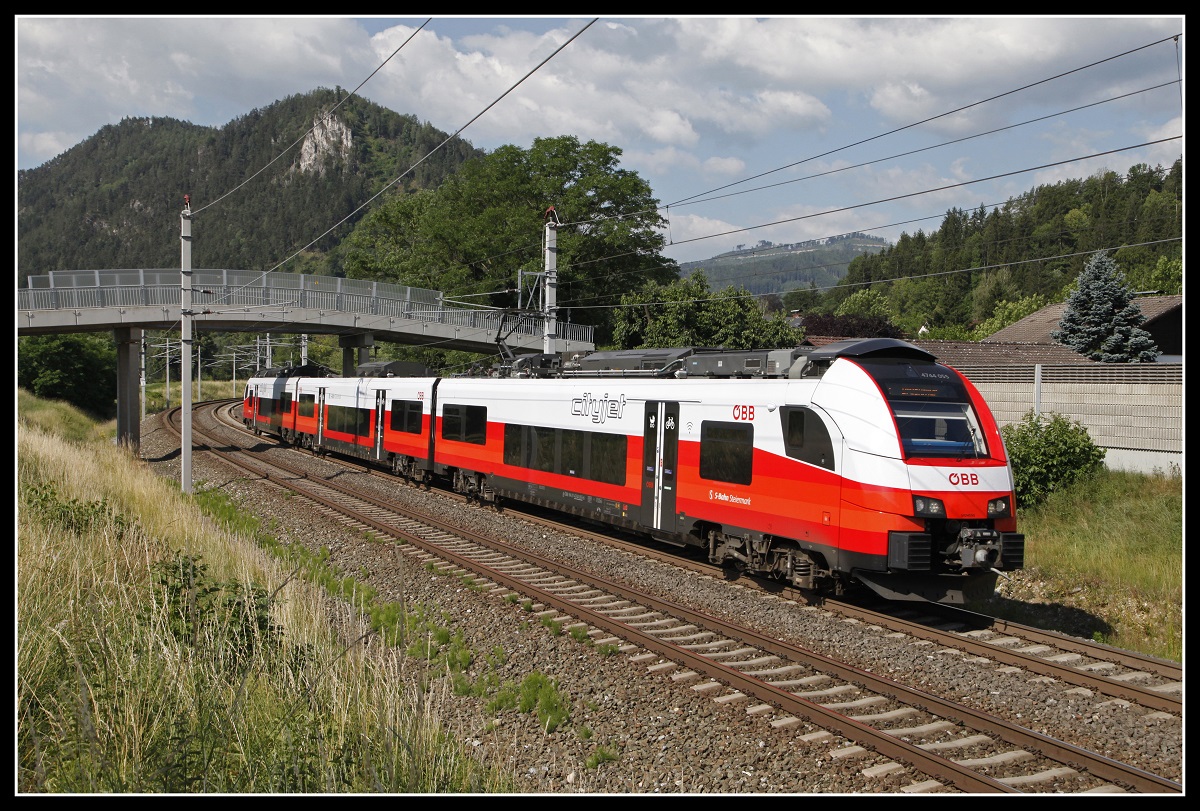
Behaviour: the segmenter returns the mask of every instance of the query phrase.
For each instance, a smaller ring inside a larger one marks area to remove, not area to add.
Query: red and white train
[[[243,407],[245,426],[299,446],[371,460],[412,481],[443,484],[485,502],[517,501],[540,505],[707,551],[709,559],[816,591],[840,593],[862,585],[887,598],[958,604],[993,593],[998,574],[1023,567],[1024,536],[1017,533],[1013,477],[998,426],[979,392],[964,376],[914,345],[891,339],[860,339],[813,349],[731,352],[712,349],[591,354],[587,368],[567,369],[552,355],[525,364],[527,377],[317,376],[313,367],[266,370],[247,382]]]

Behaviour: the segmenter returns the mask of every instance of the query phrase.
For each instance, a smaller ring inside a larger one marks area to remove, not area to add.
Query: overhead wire
[[[1180,78],[1116,96],[1009,125],[905,152],[815,174],[750,189],[746,189],[706,198],[706,195],[794,166],[870,141],[882,136],[867,139],[800,161],[723,186],[708,192],[698,194],[667,206],[660,206],[657,210],[669,211],[670,206],[689,205],[722,199],[733,196],[774,188],[788,184],[818,178],[884,161],[891,160],[1009,130],[1058,116],[1065,115],[1151,91],[1177,83],[1181,84]],[[1161,43],[1174,38],[1168,37],[1074,69],[956,109],[891,131],[892,133],[899,132],[917,125],[980,105],[989,101],[1004,97],[1021,91],[1128,55]],[[748,230],[788,223],[802,218],[795,218],[777,221],[678,241],[669,238],[668,244],[674,246],[716,237],[724,236],[744,230]],[[594,218],[566,223],[563,225],[574,225],[598,222],[608,219],[626,219],[651,213],[649,209],[639,212],[625,213],[603,218]],[[582,265],[630,255],[635,252],[626,252],[604,257],[598,257],[572,265],[577,267]],[[569,289],[570,284],[560,282],[563,293]],[[826,214],[846,209],[833,209]],[[666,225],[669,230],[669,216]],[[820,216],[820,213],[808,216]]]
[[[594,18],[568,39],[499,96],[468,121],[431,150],[424,156],[349,214],[291,256],[279,263],[276,269],[297,256],[366,207],[458,135],[487,112],[566,47],[599,19]]]
[[[370,204],[472,124],[513,91],[593,25],[600,18],[594,18],[569,38],[479,112],[421,158],[348,215],[274,267],[260,274],[260,278],[266,273],[276,269],[302,253]],[[426,20],[421,27],[415,30],[386,60],[325,116],[331,115],[336,108],[346,101],[398,53],[430,20]],[[237,187],[204,208],[210,207],[243,186],[275,162],[307,137],[307,133]],[[194,215],[203,209],[197,209]]]
[[[713,197],[704,197],[733,187],[816,159],[933,121],[1025,90],[1129,55],[1169,40],[1174,40],[1178,50],[1178,34],[1147,44],[1029,84],[957,108],[937,115],[929,117],[853,143],[761,173],[685,198],[662,208],[669,211],[670,206],[676,206],[707,202],[725,197],[758,191],[829,174],[839,171],[860,167],[867,163],[859,164],[803,178],[797,178],[753,189],[746,189]],[[385,186],[378,192],[340,221],[292,255],[275,266],[273,270],[282,266],[340,226],[376,199],[446,144],[477,120],[579,36],[598,20],[594,19],[559,47],[507,90],[432,150]],[[823,212],[775,221],[754,226],[726,231],[671,243],[673,245],[683,244],[786,223],[809,218],[902,199],[986,181],[1066,163],[1071,161],[1063,161],[1043,165],[964,182],[887,198],[870,202],[828,210]],[[1055,115],[1061,115],[1099,105],[1111,101],[1166,86],[1172,83],[1168,82],[1112,98],[1023,122],[947,142],[918,149],[884,158],[877,159],[873,162],[901,157],[991,134],[1049,118]],[[404,43],[349,95],[324,115],[325,119],[360,88],[395,56],[429,20],[413,32]],[[221,201],[242,187],[275,162],[304,138],[306,134],[268,164],[232,190],[197,212],[204,210]],[[1132,149],[1176,139],[1166,138],[1140,145],[1112,150],[1070,160],[1080,160]],[[579,266],[631,254],[637,252],[628,252],[577,263],[573,266]],[[527,248],[516,248],[497,255],[502,256],[539,247],[533,242]],[[574,305],[567,301],[559,304],[577,310],[587,305]],[[568,225],[596,222],[605,218],[595,218]],[[616,215],[620,218],[628,218],[634,214]]]
[[[704,195],[713,193],[833,154],[925,124],[1056,80],[1130,55],[1170,40],[1177,40],[1177,34],[1123,52],[1031,83],[909,124],[797,161],[686,198],[670,204],[672,206],[679,205]]]
[[[1154,145],[1160,143],[1181,139],[1182,135],[1170,137],[1054,162],[947,185],[847,206],[839,207],[804,215],[716,233],[681,241],[675,244],[683,244],[735,234],[802,220],[809,219],[913,197],[934,193],[1061,165]],[[585,306],[572,303],[570,299],[560,300],[560,306],[581,309]],[[567,267],[603,261],[603,259],[590,259]],[[635,252],[628,252],[619,256],[631,255]]]
[[[307,132],[283,150],[273,159],[233,188],[213,201],[193,211],[194,216],[218,204],[245,186],[302,142],[316,130],[317,123],[325,121],[343,104],[355,95],[359,90],[397,55],[433,18],[428,18],[418,27],[369,75],[357,86],[318,119]]]
[[[1096,248],[1086,250],[997,263],[882,279],[876,279],[859,282],[848,282],[840,281],[836,284],[809,288],[800,288],[801,292],[815,291],[824,292],[842,287],[861,287],[980,271],[998,269],[1026,264],[1045,262],[1091,255],[1101,251],[1110,251],[1128,247],[1140,247],[1181,241],[1183,237],[1173,237],[1164,239]],[[649,306],[661,306],[713,301],[761,298],[774,294],[766,293],[735,294],[718,295],[703,299],[690,298],[685,301],[667,300],[600,305],[586,305],[572,306],[572,309],[622,309]]]

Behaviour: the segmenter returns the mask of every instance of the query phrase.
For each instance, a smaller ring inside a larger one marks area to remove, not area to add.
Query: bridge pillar
[[[141,414],[140,367],[140,353],[144,329],[132,327],[121,327],[113,329],[117,351],[117,442],[128,446],[136,453],[140,447],[140,418]]]
[[[373,334],[366,333],[356,335],[340,336],[338,343],[343,350],[342,359],[343,368],[341,373],[346,377],[354,377],[356,366],[360,363],[370,362],[370,350],[374,345]],[[356,360],[354,349],[358,350]]]

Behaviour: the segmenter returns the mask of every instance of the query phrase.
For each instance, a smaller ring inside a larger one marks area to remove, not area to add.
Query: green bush
[[[1031,410],[1025,414],[1020,422],[1002,426],[1001,431],[1013,470],[1015,495],[1018,506],[1028,507],[1040,503],[1051,493],[1071,483],[1092,477],[1102,466],[1106,451],[1093,443],[1085,428],[1079,423],[1056,413],[1038,416]]]

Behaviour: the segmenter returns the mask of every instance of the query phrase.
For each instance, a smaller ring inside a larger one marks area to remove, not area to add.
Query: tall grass
[[[194,401],[207,401],[242,397],[247,377],[242,377],[237,380],[206,380],[192,382],[192,397]],[[172,380],[169,387],[163,382],[147,384],[145,388],[145,413],[156,413],[170,407],[178,407],[182,402],[182,381]]]
[[[65,406],[23,401],[18,433],[17,684],[17,791],[54,793],[504,792],[512,790],[511,776],[471,758],[441,724],[439,708],[448,698],[451,680],[429,681],[429,662],[418,663],[374,634],[362,615],[286,569],[255,542],[204,517],[195,502],[133,460],[124,447],[91,440],[85,419]],[[62,435],[48,432],[44,424],[65,429]]]
[[[1183,651],[1183,479],[1178,468],[1149,475],[1102,468],[1097,475],[1051,494],[1041,505],[1021,512],[1018,525],[1026,538],[1026,568],[1044,584],[1044,604],[1009,604],[1010,618],[1048,627],[1062,619],[1062,612],[1047,611],[1046,604],[1076,607],[1077,622],[1084,628],[1096,627],[1090,635],[1110,644],[1180,662]]]

